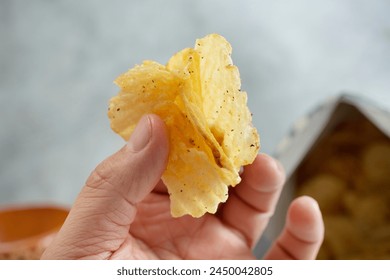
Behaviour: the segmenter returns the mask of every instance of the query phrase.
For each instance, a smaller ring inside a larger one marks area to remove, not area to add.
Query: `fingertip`
[[[252,164],[245,167],[244,170],[243,177],[257,178],[257,185],[261,187],[263,191],[273,191],[277,188],[279,188],[284,184],[285,180],[285,173],[283,165],[276,159],[264,153],[259,153]]]
[[[295,199],[290,205],[287,215],[286,224],[282,232],[266,254],[266,259],[289,259],[308,260],[315,259],[324,237],[324,226],[320,209],[317,202],[312,198],[307,196],[303,196]]]
[[[165,130],[166,128],[164,121],[161,118],[161,117],[155,114],[149,114],[147,115],[150,120],[150,121],[154,127],[160,129]]]
[[[321,212],[318,204],[316,200],[311,197],[307,196],[302,196],[297,198],[292,202],[288,211],[287,220],[287,227],[290,232],[294,235],[305,241],[310,242],[322,242],[323,237],[324,233],[324,226]]]
[[[263,153],[262,153],[258,155],[257,160],[265,172],[266,172],[270,175],[270,179],[273,179],[274,183],[280,185],[284,184],[285,178],[285,171],[283,166],[281,162],[275,158],[267,154]]]
[[[265,153],[259,153],[257,157],[260,160],[265,162],[269,164],[278,171],[284,173],[284,168],[281,162],[275,158]]]

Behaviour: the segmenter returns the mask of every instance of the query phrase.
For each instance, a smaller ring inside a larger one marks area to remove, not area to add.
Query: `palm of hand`
[[[129,234],[127,238],[119,250],[112,255],[111,259],[253,259],[254,257],[249,246],[244,237],[239,231],[227,225],[216,215],[207,214],[202,217],[197,219],[187,216],[176,218],[171,217],[169,206],[169,199],[166,194],[156,193],[151,193],[143,202],[138,205],[138,212],[134,221],[131,226]]]

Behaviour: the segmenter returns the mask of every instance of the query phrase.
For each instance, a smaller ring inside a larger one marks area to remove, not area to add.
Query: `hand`
[[[198,220],[188,216],[173,219],[170,214],[169,196],[160,178],[166,167],[169,147],[164,123],[156,115],[149,115],[142,118],[129,141],[123,148],[100,164],[87,180],[58,235],[43,255],[42,259],[253,259],[252,250],[265,228],[274,210],[284,182],[284,173],[279,163],[269,156],[262,154],[258,155],[253,164],[245,167],[240,184],[231,190],[228,201],[222,204],[216,215],[207,214]],[[297,199],[290,205],[284,230],[265,256],[269,259],[311,259],[315,258],[323,238],[324,229],[321,215],[317,203],[309,197],[302,197]]]

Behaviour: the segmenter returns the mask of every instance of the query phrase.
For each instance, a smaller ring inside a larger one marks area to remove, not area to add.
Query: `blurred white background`
[[[254,114],[254,123],[261,134],[262,152],[273,153],[278,143],[287,133],[293,122],[328,97],[346,91],[365,96],[390,109],[390,2],[385,0],[314,1],[310,0],[288,1],[225,0],[209,1],[172,0],[168,1],[137,0],[89,1],[0,0],[0,99],[1,103],[0,134],[0,205],[21,202],[54,202],[70,206],[89,174],[98,163],[123,145],[122,139],[111,131],[106,113],[108,101],[118,90],[112,82],[118,75],[145,59],[152,59],[164,64],[176,51],[193,46],[195,39],[211,33],[218,33],[226,37],[233,47],[233,61],[240,69],[243,89],[249,93],[249,105]]]

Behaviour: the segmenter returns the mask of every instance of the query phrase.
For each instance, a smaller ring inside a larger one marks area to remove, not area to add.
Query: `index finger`
[[[270,218],[273,214],[285,180],[284,170],[280,163],[272,157],[265,154],[259,154],[253,163],[245,167],[242,176],[242,182],[233,189],[227,202],[221,210],[221,219],[227,225],[232,227],[240,232],[244,237],[251,248],[253,248],[267,225]]]

